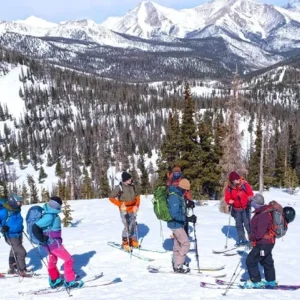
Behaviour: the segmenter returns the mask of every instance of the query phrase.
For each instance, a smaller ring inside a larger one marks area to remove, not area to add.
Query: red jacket
[[[225,196],[225,202],[229,205],[229,200],[234,200],[233,205],[232,203],[233,208],[238,209],[246,209],[248,205],[249,201],[249,197],[253,196],[254,195],[251,187],[248,182],[245,182],[247,181],[241,179],[241,180],[240,184],[236,187],[229,184],[226,188],[224,196]]]
[[[173,173],[169,173],[171,174],[168,174],[168,179],[166,183],[167,186],[169,187],[173,185],[174,186],[178,186],[179,182],[184,178],[181,177],[178,179],[177,180],[173,179]],[[190,190],[186,190],[188,191],[185,191],[184,196],[183,194],[184,199],[188,200],[192,200],[192,195]]]

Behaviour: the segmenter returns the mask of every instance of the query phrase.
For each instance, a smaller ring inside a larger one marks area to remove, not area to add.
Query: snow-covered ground
[[[173,299],[224,299],[220,290],[202,289],[199,284],[203,280],[212,281],[212,279],[200,276],[192,276],[168,274],[152,274],[147,271],[148,263],[107,245],[108,241],[120,242],[122,226],[117,208],[106,199],[70,201],[73,211],[73,226],[63,229],[64,244],[73,255],[75,259],[75,269],[78,274],[83,274],[88,278],[100,272],[104,272],[104,277],[99,282],[112,279],[121,276],[122,282],[114,285],[72,291],[73,299],[133,299],[137,300],[152,299],[166,300]],[[230,279],[240,259],[242,259],[241,268],[241,274],[245,274],[245,257],[235,256],[227,257],[220,255],[213,254],[212,249],[224,249],[228,223],[228,215],[222,214],[218,211],[218,201],[210,201],[208,205],[194,208],[198,218],[196,229],[198,243],[200,267],[227,265],[224,270],[227,274],[226,280]],[[149,264],[165,266],[171,266],[171,251],[173,243],[169,237],[170,231],[163,222],[164,243],[160,236],[160,225],[152,210],[151,196],[143,196],[138,216],[139,230],[139,237],[143,239],[143,247],[168,250],[165,254],[145,252],[140,253],[156,260]],[[296,217],[295,221],[291,223],[287,234],[282,240],[278,240],[274,249],[274,256],[277,278],[280,284],[300,284],[298,264],[300,249],[298,228],[300,224],[300,218]],[[18,291],[26,291],[39,288],[44,288],[48,286],[47,278],[26,278],[20,282],[18,278],[0,279],[1,300],[20,299],[28,300],[41,299],[70,299],[65,291],[52,295],[44,295],[36,296],[32,295],[22,296],[18,295]],[[272,299],[300,299],[300,291],[240,290],[229,290],[227,299]],[[275,188],[264,194],[267,201],[277,200],[284,205],[292,205],[299,214],[300,195],[290,195]],[[28,265],[41,274],[46,274],[46,269],[39,259],[35,251],[25,237],[24,244],[28,252],[27,261]],[[7,271],[9,246],[1,238],[0,257],[0,271]],[[234,246],[236,233],[232,219],[228,243],[228,247]],[[192,267],[197,267],[194,250],[188,254]],[[23,216],[25,216],[29,206],[23,206]],[[194,249],[193,241],[190,249]],[[191,232],[192,238],[195,232]]]

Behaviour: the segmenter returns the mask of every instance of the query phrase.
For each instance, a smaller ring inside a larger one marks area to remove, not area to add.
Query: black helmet
[[[290,223],[295,219],[296,213],[294,209],[294,208],[287,206],[288,207],[284,207],[283,209],[284,215],[285,213],[285,218],[288,224],[289,223]]]

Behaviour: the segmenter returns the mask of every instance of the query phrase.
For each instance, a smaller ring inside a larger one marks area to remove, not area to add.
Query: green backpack
[[[167,196],[168,198],[168,187],[166,186],[159,186],[157,187],[156,187],[153,193],[154,196],[152,201],[153,203],[154,212],[156,216],[159,220],[166,221],[171,221],[172,219],[168,209]]]

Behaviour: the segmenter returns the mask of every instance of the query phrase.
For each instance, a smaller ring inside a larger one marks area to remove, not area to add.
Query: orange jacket
[[[139,207],[140,203],[140,195],[137,195],[134,200],[130,201],[124,201],[114,198],[109,198],[110,201],[114,204],[120,208],[122,205],[124,203],[126,207],[126,212],[129,213],[133,213],[133,207],[135,206]]]

